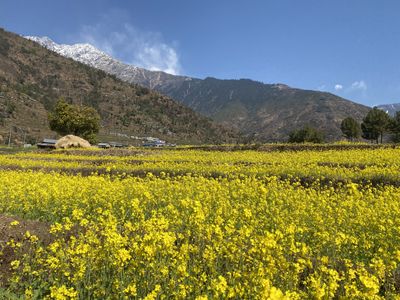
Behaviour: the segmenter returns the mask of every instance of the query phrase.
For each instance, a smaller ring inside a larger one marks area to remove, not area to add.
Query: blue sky
[[[328,91],[357,102],[369,105],[400,102],[400,1],[396,0],[253,0],[204,0],[200,1],[180,0],[113,1],[109,0],[25,0],[0,0],[0,27],[24,35],[48,36],[58,43],[89,42],[123,61],[152,69],[159,69],[173,73],[202,78],[209,76],[219,78],[249,78],[267,83],[283,83],[299,88]]]

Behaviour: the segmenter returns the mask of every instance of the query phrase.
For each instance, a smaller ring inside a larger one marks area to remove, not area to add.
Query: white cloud
[[[325,91],[326,89],[326,85],[324,84],[319,86],[318,85],[317,90],[321,91]]]
[[[351,90],[353,90],[366,91],[367,89],[367,85],[365,81],[361,80],[360,81],[356,81],[352,83],[351,88]]]
[[[155,71],[163,71],[175,75],[180,73],[181,68],[179,62],[178,55],[174,49],[165,44],[160,44],[156,45],[148,45],[142,48],[136,55],[137,63],[143,66],[144,68]]]
[[[339,84],[336,84],[334,87],[335,90],[338,91],[342,90],[343,89],[343,85]]]
[[[103,16],[103,21],[95,25],[84,26],[79,34],[78,39],[82,42],[89,43],[116,58],[130,64],[155,71],[163,71],[174,75],[181,74],[182,69],[180,64],[179,57],[175,44],[169,44],[164,41],[162,35],[156,32],[144,31],[132,26],[128,22],[120,21],[126,17],[115,12],[108,16]]]

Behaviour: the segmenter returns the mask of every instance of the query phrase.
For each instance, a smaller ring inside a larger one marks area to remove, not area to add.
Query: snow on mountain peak
[[[85,64],[102,70],[110,74],[112,74],[125,81],[143,85],[153,89],[162,84],[165,80],[169,80],[169,82],[180,82],[190,80],[192,79],[188,77],[172,75],[161,71],[152,71],[128,64],[126,64],[114,58],[90,44],[86,43],[79,43],[71,45],[56,43],[48,37],[26,36],[24,38],[31,40],[52,51],[64,56]]]
[[[32,36],[25,36],[25,38],[33,41],[38,43],[47,48],[51,50],[55,47],[58,45],[52,40],[48,37],[46,36],[42,37]]]
[[[81,62],[86,64],[93,65],[93,61],[100,60],[98,59],[114,60],[112,57],[93,46],[87,43],[80,43],[71,45],[63,44],[58,44],[54,42],[54,41],[47,37],[26,36],[24,37],[28,39],[38,43],[46,48],[55,52],[63,56],[65,56]]]

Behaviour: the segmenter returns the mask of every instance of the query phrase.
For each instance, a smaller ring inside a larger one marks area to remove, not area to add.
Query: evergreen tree
[[[398,111],[392,119],[390,123],[390,130],[393,134],[392,139],[392,141],[396,143],[400,143],[400,112]]]
[[[353,139],[356,139],[360,137],[361,135],[361,127],[359,123],[353,118],[351,117],[346,117],[341,123],[341,127],[340,127],[343,134],[348,140],[353,141]]]
[[[388,114],[382,110],[375,107],[369,111],[361,124],[362,133],[362,137],[368,140],[373,140],[379,143],[379,137],[382,144],[383,138],[383,134],[388,131],[390,122],[390,118]]]

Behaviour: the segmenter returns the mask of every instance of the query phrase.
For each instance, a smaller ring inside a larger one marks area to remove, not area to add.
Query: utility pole
[[[8,143],[8,147],[12,146],[11,145],[11,125],[10,127],[9,138]]]

